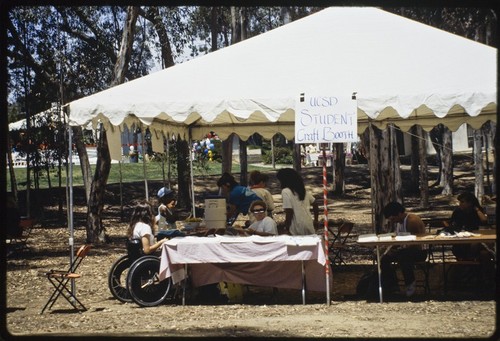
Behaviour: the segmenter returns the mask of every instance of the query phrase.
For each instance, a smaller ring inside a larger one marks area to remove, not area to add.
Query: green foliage
[[[287,147],[275,147],[274,150],[275,159],[275,163],[280,164],[293,164],[293,151],[291,148]],[[262,159],[265,164],[271,164],[272,162],[272,155],[271,150],[263,150],[263,152]]]

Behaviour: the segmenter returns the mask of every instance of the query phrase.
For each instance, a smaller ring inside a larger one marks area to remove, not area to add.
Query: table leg
[[[301,261],[302,275],[302,301],[304,306],[305,304],[305,291],[306,287],[305,276],[305,272],[304,261]]]
[[[481,243],[485,249],[493,255],[495,262],[496,260],[496,243],[495,246],[495,250],[493,250],[489,247],[488,246],[486,243]]]
[[[378,281],[379,283],[379,295],[380,303],[383,303],[383,296],[382,285],[381,272],[380,259],[380,255],[379,246],[376,246],[377,260]]]
[[[183,281],[183,288],[182,301],[182,305],[185,306],[185,300],[186,286],[188,278],[187,264],[185,264],[185,277]]]

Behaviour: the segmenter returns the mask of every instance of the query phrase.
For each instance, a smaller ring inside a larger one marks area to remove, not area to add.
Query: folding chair
[[[339,227],[336,234],[329,226],[329,231],[332,233],[333,237],[331,242],[329,246],[329,254],[330,260],[332,265],[339,265],[346,264],[343,256],[343,252],[349,248],[346,243],[353,229],[354,224],[349,222],[345,222]]]
[[[84,311],[88,310],[77,298],[68,286],[70,281],[81,277],[81,275],[76,273],[76,270],[86,256],[92,246],[87,244],[80,247],[73,262],[70,266],[68,270],[51,270],[43,274],[50,282],[54,286],[54,291],[40,313],[42,314],[48,307],[49,311],[60,296],[64,297],[76,310],[80,310],[80,308]]]
[[[19,222],[19,227],[22,232],[17,236],[13,236],[9,237],[9,247],[10,251],[8,255],[12,254],[17,251],[20,252],[27,251],[31,250],[28,245],[28,240],[31,234],[33,228],[36,223],[34,219],[30,218],[22,218]]]

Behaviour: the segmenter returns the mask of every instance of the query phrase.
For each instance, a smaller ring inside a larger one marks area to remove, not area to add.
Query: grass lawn
[[[107,184],[120,183],[120,178],[122,183],[139,181],[143,181],[145,172],[147,180],[162,180],[168,177],[168,165],[160,162],[147,162],[145,168],[142,162],[139,163],[112,163]],[[56,167],[49,170],[47,175],[47,170],[43,170],[39,172],[39,188],[57,187],[59,184],[58,168]],[[193,168],[194,176],[211,175],[221,174],[221,163],[213,161],[208,163],[205,167],[198,166],[197,163],[193,163]],[[27,172],[26,168],[14,168],[18,190],[26,190],[26,185]],[[73,186],[83,186],[81,167],[79,165],[73,165]],[[268,169],[270,167],[264,167],[259,164],[248,164],[248,171]],[[67,170],[63,167],[61,171],[61,185],[65,186],[67,179]],[[240,164],[233,163],[232,173],[240,173]],[[177,179],[177,172],[174,164],[171,169],[171,179]],[[11,179],[10,172],[7,171],[7,187],[10,188]],[[33,170],[30,171],[32,182],[32,189],[34,181]],[[95,172],[95,165],[91,165],[92,172]]]

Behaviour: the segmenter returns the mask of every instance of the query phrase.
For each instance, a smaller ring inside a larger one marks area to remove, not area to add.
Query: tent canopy
[[[453,131],[466,122],[476,129],[489,120],[496,121],[496,49],[376,8],[332,7],[239,43],[189,61],[69,103],[70,124],[75,125],[102,122],[108,131],[119,132],[124,125],[149,126],[157,139],[163,134],[180,134],[181,138],[201,139],[211,129],[223,139],[235,132],[244,140],[256,132],[268,139],[278,132],[290,139],[294,137],[295,103],[301,93],[314,95],[345,96],[357,93],[358,120],[358,133],[364,131],[370,121],[381,129],[391,122],[405,130],[418,123],[428,130],[442,122]]]

